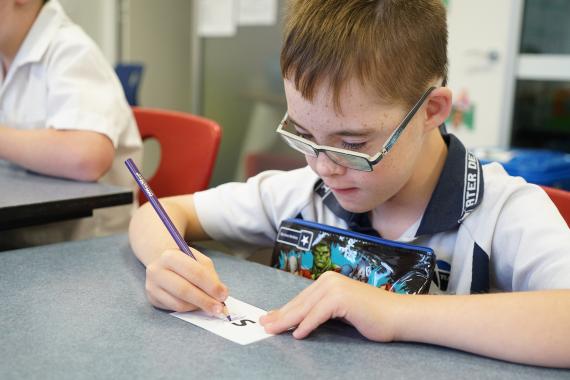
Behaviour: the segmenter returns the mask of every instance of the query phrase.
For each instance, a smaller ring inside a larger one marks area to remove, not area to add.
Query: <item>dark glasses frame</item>
[[[372,156],[367,154],[329,146],[319,145],[313,142],[283,129],[289,122],[294,124],[289,118],[287,112],[277,127],[276,131],[285,141],[292,148],[306,155],[317,157],[319,153],[324,152],[335,164],[352,169],[362,171],[372,171],[374,165],[378,164],[392,148],[413,117],[431,93],[437,87],[430,87],[421,97],[407,114],[388,138],[378,153]]]

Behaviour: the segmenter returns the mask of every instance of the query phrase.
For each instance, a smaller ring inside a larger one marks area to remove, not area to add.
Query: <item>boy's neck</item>
[[[419,158],[419,163],[410,179],[396,195],[370,212],[370,218],[373,226],[383,238],[397,240],[413,224],[422,216],[437,184],[447,156],[447,147],[438,129],[432,131],[421,154],[421,157],[433,157],[433,160]]]

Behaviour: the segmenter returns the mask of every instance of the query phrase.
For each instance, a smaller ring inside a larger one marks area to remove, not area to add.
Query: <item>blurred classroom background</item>
[[[95,2],[60,0],[70,17],[92,37],[112,64],[142,64],[143,71],[136,99],[140,106],[161,108],[193,113],[215,120],[222,126],[223,135],[211,185],[243,179],[250,173],[259,169],[251,158],[258,157],[266,164],[276,157],[285,165],[298,165],[298,157],[279,141],[274,131],[286,109],[279,68],[279,53],[281,42],[281,15],[285,0],[100,0]],[[449,130],[459,136],[468,147],[477,149],[482,157],[494,152],[509,152],[514,148],[545,149],[570,153],[570,22],[570,0],[445,0],[449,16],[449,85],[454,93],[454,108],[447,125]],[[146,141],[143,167],[146,175],[152,174],[160,153],[158,143]],[[570,169],[570,161],[564,158],[565,167]]]

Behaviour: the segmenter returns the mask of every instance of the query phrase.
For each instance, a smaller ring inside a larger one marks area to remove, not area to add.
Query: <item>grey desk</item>
[[[297,341],[288,333],[244,346],[233,343],[152,307],[146,301],[144,291],[144,268],[131,253],[126,236],[119,236],[12,251],[0,252],[0,379],[43,378],[68,379],[87,378],[113,379],[134,378],[234,379],[247,378],[271,379],[282,378],[311,379],[317,378],[406,379],[436,378],[441,379],[525,379],[570,378],[570,371],[548,369],[512,364],[434,346],[402,343],[379,344],[365,340],[352,328],[340,323],[330,323],[320,328],[306,340]],[[308,284],[307,280],[268,267],[213,252],[212,257],[221,276],[230,288],[232,296],[265,309],[275,308],[283,304]]]
[[[0,160],[0,230],[22,227],[91,216],[94,209],[129,204],[133,202],[133,195],[131,190],[99,183],[90,183],[73,181],[34,174],[10,164],[5,161]]]

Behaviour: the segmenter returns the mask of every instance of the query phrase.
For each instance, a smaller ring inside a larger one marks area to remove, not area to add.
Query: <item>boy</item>
[[[96,46],[82,30],[70,21],[57,1],[27,0],[1,0],[0,8],[0,158],[35,172],[82,181],[100,181],[134,189],[132,180],[124,169],[123,160],[130,156],[140,159],[142,143],[130,109],[115,74]],[[2,232],[2,244],[16,246],[44,243],[127,228],[131,205],[112,211],[97,212],[96,219],[83,221],[81,233],[77,222],[69,222],[21,231]]]
[[[285,306],[260,319],[267,332],[279,333],[296,326],[293,337],[303,338],[329,318],[341,318],[358,329],[367,338],[378,341],[414,341],[442,345],[510,361],[551,366],[570,366],[570,348],[570,236],[567,226],[542,189],[508,176],[497,163],[483,168],[455,137],[440,129],[450,112],[451,92],[445,87],[447,35],[445,10],[440,0],[293,0],[288,11],[281,62],[289,111],[277,130],[293,148],[305,154],[309,167],[289,172],[264,172],[242,184],[227,184],[207,191],[163,200],[177,227],[191,240],[211,239],[270,246],[282,219],[297,217],[433,248],[438,258],[438,273],[432,286],[433,295],[397,295],[328,271]],[[133,251],[147,267],[146,290],[151,303],[160,308],[184,311],[200,308],[218,314],[229,289],[220,281],[210,260],[197,252],[198,264],[179,252],[151,209],[147,205],[136,212],[129,229]],[[488,293],[491,288],[506,291],[534,290],[530,292],[467,295],[471,293]]]

